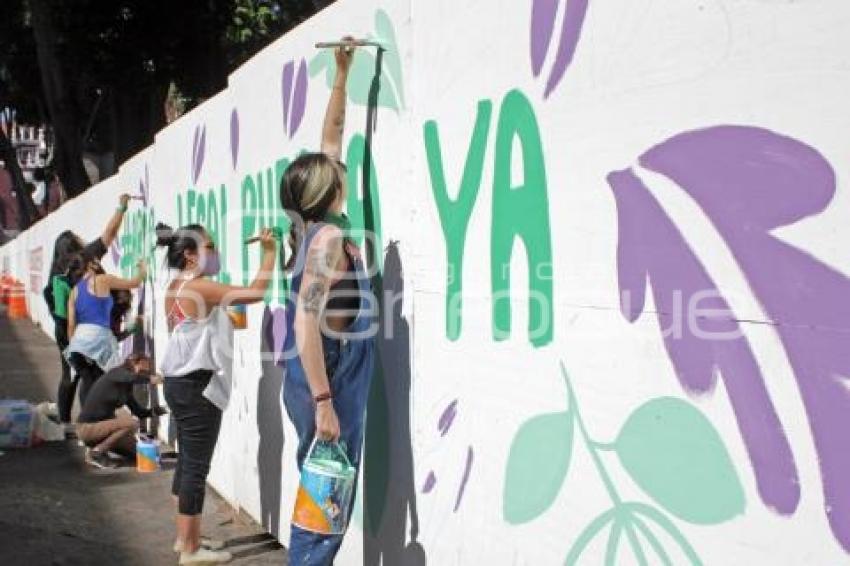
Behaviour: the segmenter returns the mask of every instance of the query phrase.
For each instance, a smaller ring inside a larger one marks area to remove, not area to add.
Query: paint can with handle
[[[136,450],[136,455],[137,471],[141,473],[147,473],[154,472],[159,470],[159,441],[146,435],[137,435]]]
[[[227,313],[235,330],[243,330],[247,328],[247,312],[246,305],[242,304],[234,304],[227,307]]]
[[[301,477],[292,518],[292,523],[305,530],[326,535],[344,534],[347,527],[353,498],[356,469],[350,462],[343,448],[339,443],[314,440],[302,467]]]

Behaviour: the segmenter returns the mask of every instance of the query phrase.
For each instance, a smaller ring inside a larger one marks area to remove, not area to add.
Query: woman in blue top
[[[84,252],[71,262],[72,279],[74,286],[68,301],[68,324],[69,344],[65,354],[78,374],[80,403],[84,404],[90,387],[99,376],[120,364],[118,345],[111,326],[111,312],[113,305],[112,291],[124,289],[128,290],[137,288],[146,278],[146,265],[144,260],[139,261],[136,275],[129,280],[106,274],[96,256]]]
[[[292,295],[287,306],[287,330],[285,344],[284,404],[298,435],[297,463],[300,469],[314,440],[340,442],[352,464],[358,468],[363,438],[366,404],[373,365],[376,302],[358,250],[348,237],[348,221],[341,215],[347,195],[345,168],[340,161],[346,98],[345,85],[354,49],[347,47],[336,51],[337,74],[324,122],[321,153],[303,154],[288,167],[281,184],[281,203],[291,220],[290,243],[294,254],[286,268],[292,270]],[[342,535],[319,534],[298,526],[296,516],[291,528],[289,565],[330,565],[342,542]]]

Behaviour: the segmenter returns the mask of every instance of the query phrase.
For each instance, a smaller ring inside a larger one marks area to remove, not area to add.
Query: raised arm
[[[115,290],[130,290],[138,288],[145,280],[147,275],[147,269],[145,260],[140,260],[137,265],[136,275],[129,279],[120,278],[109,274],[98,276],[103,278],[103,280],[110,291]]]
[[[336,48],[335,54],[336,66],[336,74],[324,120],[322,132],[321,151],[340,162],[342,154],[342,139],[344,128],[347,96],[346,91],[346,85],[350,67],[353,57],[354,47]],[[344,40],[351,40],[349,36]]]
[[[216,305],[251,304],[262,300],[273,277],[277,255],[277,244],[273,232],[269,229],[264,229],[260,236],[263,253],[260,267],[251,283],[245,287],[227,285],[201,278],[193,281],[186,289],[186,295],[189,299],[193,294],[195,299],[210,305]]]
[[[128,207],[130,196],[127,194],[122,194],[119,198],[119,206],[110,219],[101,236],[101,239],[105,247],[109,247],[117,235]]]
[[[316,404],[316,433],[320,440],[337,440],[340,434],[338,419],[329,396],[330,390],[321,337],[322,316],[335,270],[343,258],[342,234],[337,227],[327,227],[322,229],[308,248],[306,264],[297,301],[294,323],[296,344],[313,398],[320,396]]]

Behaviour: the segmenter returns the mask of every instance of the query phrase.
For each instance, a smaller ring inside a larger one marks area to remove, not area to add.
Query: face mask
[[[203,266],[202,275],[213,276],[219,274],[221,268],[220,263],[220,257],[217,250],[208,250],[205,255],[204,268]]]

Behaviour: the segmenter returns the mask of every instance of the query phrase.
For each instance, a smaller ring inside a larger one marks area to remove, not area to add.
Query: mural
[[[153,352],[166,333],[159,299],[169,276],[154,245],[154,225],[200,223],[208,229],[222,256],[221,282],[248,284],[260,263],[260,247],[242,244],[264,227],[290,228],[279,202],[279,183],[293,158],[317,148],[334,66],[332,51],[313,51],[312,44],[350,33],[382,45],[357,50],[351,72],[343,156],[347,169],[347,211],[380,303],[379,352],[368,405],[364,465],[353,523],[338,560],[344,564],[619,564],[844,563],[850,549],[850,454],[843,439],[850,410],[847,300],[850,264],[842,260],[846,229],[846,101],[847,5],[836,0],[802,3],[694,1],[607,3],[571,0],[471,3],[344,0],[289,33],[231,75],[226,89],[159,133],[153,146],[109,178],[0,249],[0,263],[20,279],[46,276],[37,253],[67,227],[93,238],[112,212],[101,204],[128,190],[137,197],[109,254],[116,270],[129,276],[139,258],[148,258],[150,276],[136,302],[146,326],[127,347]],[[292,427],[280,408],[287,276],[278,271],[262,303],[247,308],[248,327],[234,336],[234,397],[226,414],[209,481],[222,495],[286,543],[297,478]],[[707,67],[680,46],[714,33],[703,7],[725,16],[728,48]],[[33,294],[30,311],[50,334],[50,318]],[[817,76],[818,104],[810,102],[812,77]],[[639,59],[641,72],[622,72]],[[560,362],[563,381],[550,377]],[[672,47],[659,62],[660,45]]]

